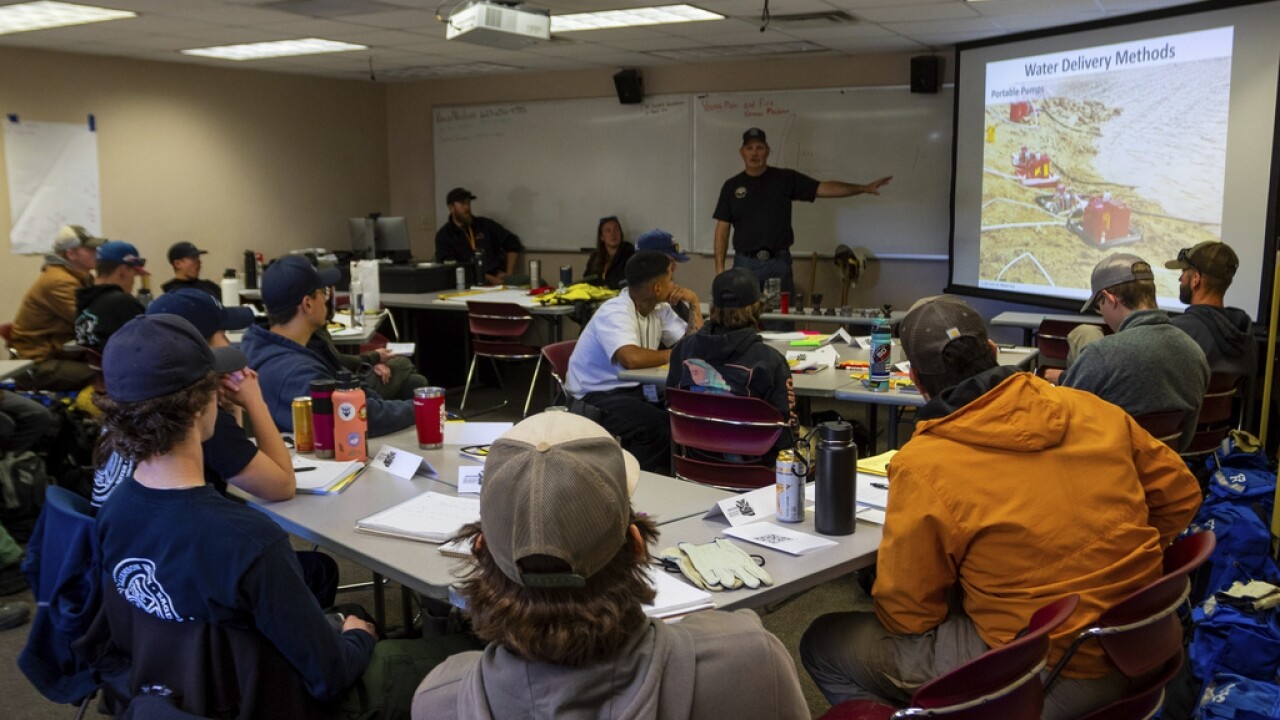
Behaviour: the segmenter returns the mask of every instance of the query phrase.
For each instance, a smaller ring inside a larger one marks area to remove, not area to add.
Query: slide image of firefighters
[[[981,286],[1072,297],[1087,297],[1091,270],[1100,259],[1116,251],[1134,252],[1156,267],[1158,296],[1177,298],[1177,272],[1164,270],[1162,264],[1180,249],[1207,240],[1221,240],[1231,63],[1230,56],[1150,67],[1131,68],[1045,79],[1029,95],[986,105],[980,246],[980,282]]]

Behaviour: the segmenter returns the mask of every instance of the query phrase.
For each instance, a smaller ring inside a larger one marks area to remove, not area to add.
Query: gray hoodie
[[[1087,345],[1061,378],[1060,385],[1090,392],[1120,407],[1133,416],[1176,410],[1186,411],[1179,448],[1185,448],[1194,435],[1197,418],[1207,388],[1210,371],[1204,352],[1187,334],[1174,327],[1163,310],[1135,310],[1122,321],[1116,333]]]
[[[421,683],[413,701],[412,720],[657,720],[722,717],[737,720],[810,718],[794,665],[780,642],[763,628],[758,617],[748,610],[732,613],[709,611],[692,614],[673,626],[654,619],[644,624],[613,658],[579,668],[525,661],[495,642],[483,651],[454,655],[433,670]]]

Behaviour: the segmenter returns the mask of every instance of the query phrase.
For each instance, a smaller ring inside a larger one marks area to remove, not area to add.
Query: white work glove
[[[728,540],[719,537],[712,543],[697,545],[681,542],[678,547],[686,554],[694,569],[703,579],[708,589],[736,589],[745,584],[748,588],[755,589],[763,585],[772,585],[773,581],[769,574],[756,564],[753,558]]]
[[[723,589],[719,586],[709,587],[703,577],[699,574],[686,554],[675,546],[662,551],[660,555],[664,560],[675,564],[684,576],[697,587],[704,590],[719,591]]]

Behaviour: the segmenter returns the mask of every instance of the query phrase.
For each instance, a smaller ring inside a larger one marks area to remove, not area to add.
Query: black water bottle
[[[244,276],[246,289],[258,289],[257,266],[257,261],[255,252],[247,249],[244,253]]]
[[[853,430],[851,425],[843,420],[823,423],[818,426],[819,442],[817,451],[815,527],[818,533],[825,535],[847,535],[855,532],[856,472],[856,448],[853,442]]]
[[[487,285],[485,274],[485,255],[483,249],[479,248],[475,249],[474,261],[475,285],[480,286]]]

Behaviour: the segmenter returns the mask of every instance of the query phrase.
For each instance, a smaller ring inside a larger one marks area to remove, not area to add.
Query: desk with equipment
[[[423,455],[439,473],[437,479],[418,475],[406,481],[373,464],[339,494],[301,494],[285,502],[267,502],[231,489],[290,533],[351,560],[410,589],[438,598],[446,598],[460,560],[440,554],[440,545],[356,531],[357,522],[428,491],[454,496],[460,466],[476,464],[461,457],[457,445],[435,450],[418,450],[414,428],[373,441],[371,449],[385,444]],[[855,534],[828,538],[836,544],[797,558],[736,540],[746,552],[763,555],[775,585],[753,591],[744,589],[713,594],[713,602],[722,607],[756,607],[872,563],[880,537],[880,527],[859,521]],[[661,549],[685,541],[706,543],[730,527],[724,519],[708,520],[702,517],[721,500],[735,497],[732,493],[647,472],[642,474],[633,502],[634,509],[655,519],[662,530],[661,547],[650,548],[655,555]],[[814,533],[812,511],[804,522],[790,527],[803,532]]]

